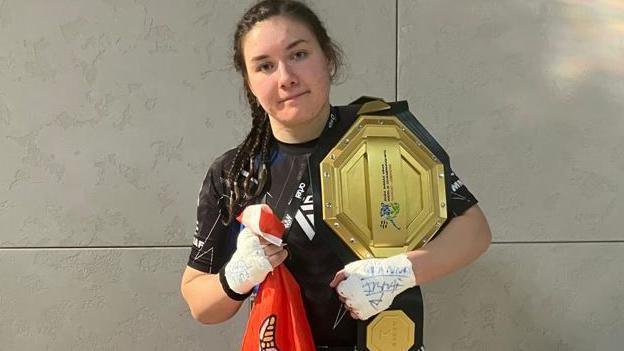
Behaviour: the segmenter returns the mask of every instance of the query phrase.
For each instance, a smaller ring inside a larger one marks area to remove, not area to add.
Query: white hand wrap
[[[415,277],[411,263],[405,254],[402,254],[383,259],[366,259],[353,262],[346,265],[344,271],[347,278],[339,283],[335,290],[346,299],[345,303],[358,318],[365,320],[378,313],[387,309],[391,304],[395,296],[407,289],[416,285]]]
[[[273,270],[272,266],[267,257],[257,235],[247,228],[244,228],[239,234],[237,240],[237,249],[230,260],[225,267],[225,277],[230,288],[238,294],[246,294],[256,285],[262,282],[265,278],[267,274]]]

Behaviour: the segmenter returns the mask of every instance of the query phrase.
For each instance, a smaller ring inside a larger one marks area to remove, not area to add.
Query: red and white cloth
[[[279,264],[266,278],[260,285],[248,321],[241,347],[241,351],[315,351],[316,349],[298,284],[285,265]],[[247,229],[265,238],[270,242],[281,246],[284,226],[279,219],[267,205],[253,205],[247,207],[238,218]]]
[[[237,220],[256,234],[260,235],[272,244],[280,246],[282,243],[282,235],[285,229],[284,226],[277,216],[275,216],[271,208],[265,204],[260,204],[256,205],[251,205],[245,208],[243,212],[237,217]]]

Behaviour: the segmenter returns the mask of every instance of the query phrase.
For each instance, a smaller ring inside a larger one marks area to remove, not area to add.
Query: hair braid
[[[227,212],[222,218],[222,222],[227,225],[231,222],[236,214],[237,210],[245,206],[262,193],[269,177],[269,170],[266,161],[268,160],[259,152],[261,147],[265,147],[263,141],[272,137],[272,132],[269,121],[268,115],[248,88],[245,88],[248,102],[251,110],[252,124],[251,129],[243,142],[238,146],[237,151],[231,164],[225,180],[227,202],[224,206]],[[243,182],[238,180],[244,175]],[[260,161],[260,165],[256,166],[257,161]],[[247,172],[245,175],[243,171]]]
[[[270,128],[270,124],[267,118],[267,123],[266,121],[267,126],[265,134],[263,140],[261,152],[261,159],[263,164],[268,164],[270,155],[269,150],[269,145],[272,140],[273,135]]]
[[[226,202],[223,207],[225,208],[226,212],[222,218],[222,222],[227,225],[231,222],[235,214],[235,208],[240,202],[240,187],[237,181],[243,167],[242,161],[247,158],[248,152],[248,146],[255,137],[256,132],[254,127],[252,128],[242,143],[237,148],[237,150],[225,178],[225,187],[226,191],[225,198]]]
[[[243,184],[243,189],[246,197],[250,199],[259,195],[263,189],[263,184],[261,184],[259,171],[262,169],[266,169],[266,165],[257,163],[262,163],[263,159],[259,158],[259,149],[262,140],[265,134],[270,133],[270,126],[268,116],[264,109],[258,104],[256,98],[248,91],[247,95],[250,106],[254,106],[252,109],[252,114],[254,121],[254,129],[257,129],[257,133],[250,150],[248,162],[249,168]],[[254,187],[254,179],[256,184]]]

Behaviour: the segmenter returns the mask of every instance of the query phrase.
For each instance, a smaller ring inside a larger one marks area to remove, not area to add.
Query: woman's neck
[[[318,114],[316,117],[305,123],[299,124],[295,126],[288,126],[281,124],[278,125],[271,119],[271,125],[274,137],[281,142],[291,144],[295,144],[304,143],[318,138],[321,134],[326,124],[330,111],[330,107],[328,103]]]

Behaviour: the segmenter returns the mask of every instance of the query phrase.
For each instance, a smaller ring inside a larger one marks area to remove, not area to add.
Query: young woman
[[[254,235],[238,235],[239,227],[234,218],[247,204],[265,202],[281,217],[298,184],[297,172],[307,165],[307,160],[334,109],[329,102],[330,85],[340,67],[340,52],[315,14],[301,2],[284,0],[260,1],[247,11],[238,24],[234,38],[234,65],[241,74],[251,110],[252,128],[243,142],[236,148],[228,151],[214,161],[208,172],[199,195],[196,233],[187,267],[182,278],[181,291],[195,319],[206,324],[223,322],[235,314],[254,286],[264,280],[265,275],[279,264],[285,263],[300,285],[307,314],[316,344],[321,348],[343,346],[351,347],[356,344],[356,319],[365,319],[379,312],[362,303],[362,293],[356,284],[349,284],[351,277],[361,277],[372,272],[367,267],[403,267],[407,273],[402,289],[424,284],[464,267],[483,253],[490,244],[490,232],[485,218],[472,195],[457,178],[453,192],[465,199],[449,204],[449,214],[454,216],[434,240],[421,249],[386,259],[362,260],[345,268],[327,242],[316,236],[309,222],[295,220],[287,239],[287,249],[273,245]],[[388,294],[380,309],[387,308],[395,295]]]

